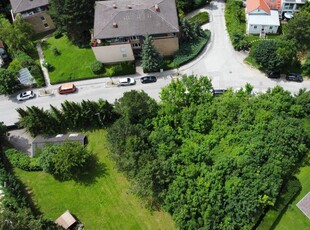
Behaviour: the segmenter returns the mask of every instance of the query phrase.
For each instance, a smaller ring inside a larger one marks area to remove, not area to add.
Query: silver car
[[[122,86],[135,85],[136,83],[136,82],[134,78],[127,77],[129,78],[120,78],[119,81],[118,86]]]
[[[29,99],[34,98],[35,95],[33,91],[27,91],[23,92],[17,95],[17,100],[20,101],[28,100]]]

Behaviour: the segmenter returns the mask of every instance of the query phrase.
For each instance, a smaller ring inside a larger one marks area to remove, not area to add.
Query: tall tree
[[[58,28],[66,32],[70,40],[74,43],[78,45],[82,45],[88,43],[89,43],[91,37],[90,30],[93,26],[94,20],[94,8],[95,0],[50,0],[50,13]]]
[[[153,41],[151,37],[150,36],[146,36],[143,43],[142,48],[141,57],[142,55],[142,61],[141,65],[142,65],[144,72],[153,72],[158,71],[163,67],[164,63],[162,55],[158,53],[158,52],[153,45]]]
[[[20,88],[20,84],[17,78],[16,74],[8,70],[4,69],[0,69],[0,94],[8,95],[13,93],[19,89]]]
[[[28,51],[32,52],[34,48],[34,46],[31,40],[31,36],[33,35],[33,29],[31,25],[24,20],[23,20],[21,16],[16,16],[16,18],[12,25],[6,18],[0,16],[0,28],[1,26],[0,35],[0,39],[1,39],[6,43],[8,47],[12,52],[19,51]]]

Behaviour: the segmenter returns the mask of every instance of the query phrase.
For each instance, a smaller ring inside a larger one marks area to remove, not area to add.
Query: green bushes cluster
[[[51,105],[50,110],[44,110],[35,106],[27,107],[26,109],[18,108],[17,111],[20,116],[19,120],[21,126],[25,127],[29,133],[33,136],[40,134],[51,134],[64,133],[68,130],[78,130],[86,128],[96,128],[105,126],[113,122],[116,117],[111,104],[104,100],[100,99],[98,102],[92,101],[86,100],[88,101],[83,100],[81,103],[65,101],[65,102],[61,104],[61,108],[59,109]]]
[[[180,48],[173,56],[172,62],[168,64],[167,68],[178,68],[178,67],[187,63],[195,58],[203,49],[208,42],[211,34],[209,30],[207,30],[203,32],[205,32],[205,36],[203,37],[199,37],[197,41],[188,43],[182,43],[180,44]]]
[[[100,61],[96,61],[92,63],[90,69],[91,67],[92,72],[97,75],[100,74],[102,74],[104,71],[104,67],[103,63],[99,62]]]
[[[36,86],[41,87],[45,85],[45,82],[43,74],[40,67],[30,56],[25,53],[21,51],[19,51],[14,54],[14,59],[10,64],[8,68],[10,71],[17,72],[21,69],[24,68],[28,68],[29,71],[36,81]]]
[[[125,75],[134,74],[136,72],[134,63],[132,62],[122,62],[122,63],[106,66],[106,71],[105,75],[110,77],[113,76]]]
[[[6,156],[7,157],[12,165],[13,166],[20,169],[27,171],[37,171],[42,170],[38,163],[38,162],[35,158],[31,158],[27,155],[15,149],[8,149],[4,151]]]
[[[234,48],[237,50],[241,50],[246,44],[245,43],[245,33],[246,25],[245,12],[242,1],[228,0],[226,2],[225,15],[226,25],[228,33]]]
[[[305,76],[310,76],[310,51],[307,56],[305,61],[302,66],[303,74],[307,75]]]
[[[198,21],[200,25],[202,25],[209,22],[209,16],[208,12],[202,12],[198,13],[198,14],[194,16],[189,19],[190,22],[193,23],[197,21]]]
[[[51,47],[52,52],[54,55],[55,56],[59,56],[61,53],[56,46],[52,46],[54,47]]]
[[[63,32],[61,30],[57,29],[53,34],[54,38],[57,39],[61,38],[63,36]]]

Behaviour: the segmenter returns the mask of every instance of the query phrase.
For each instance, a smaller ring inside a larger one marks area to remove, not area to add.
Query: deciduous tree
[[[17,77],[16,73],[10,71],[5,69],[0,69],[0,94],[8,95],[13,93],[17,91],[20,87],[20,84],[18,80],[17,81]]]

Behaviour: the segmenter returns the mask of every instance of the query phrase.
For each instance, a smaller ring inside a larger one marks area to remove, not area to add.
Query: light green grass
[[[299,180],[302,186],[302,189],[300,193],[293,202],[289,205],[287,210],[282,217],[278,224],[276,225],[275,230],[293,230],[310,229],[310,221],[299,209],[296,205],[310,190],[310,166],[308,165],[301,168],[299,173],[296,176]]]
[[[101,163],[105,164],[106,170],[104,174],[97,176],[96,182],[88,185],[79,184],[73,181],[59,182],[47,173],[39,172],[27,172],[20,170],[16,170],[17,175],[31,190],[33,195],[33,199],[46,218],[51,218],[54,220],[65,211],[68,210],[78,217],[84,225],[86,230],[93,229],[134,229],[176,229],[171,217],[169,214],[162,211],[158,212],[152,212],[143,207],[141,200],[137,197],[130,193],[130,184],[127,180],[121,173],[117,172],[114,162],[108,158],[109,153],[107,149],[105,136],[106,132],[102,130],[88,133],[88,148],[94,152],[98,157]]]
[[[48,38],[42,45],[43,53],[44,51],[45,60],[49,63],[54,67],[53,71],[49,72],[50,79],[52,84],[55,83],[75,80],[80,79],[92,78],[96,75],[91,71],[90,66],[92,63],[96,61],[95,57],[91,48],[79,48],[71,43],[66,36],[56,39],[53,37]],[[54,55],[51,49],[52,47],[56,47],[62,53],[58,56]]]

